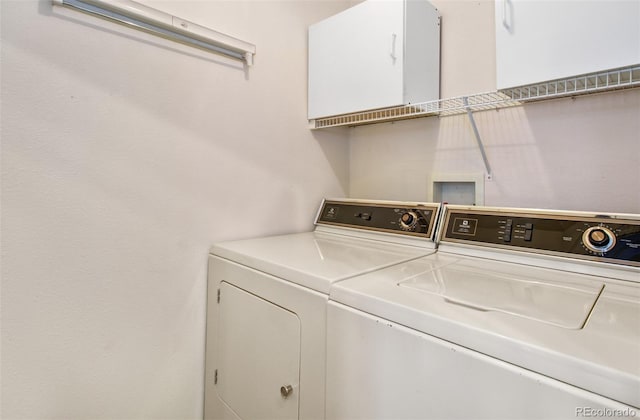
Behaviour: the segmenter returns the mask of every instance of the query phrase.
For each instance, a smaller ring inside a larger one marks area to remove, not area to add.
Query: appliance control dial
[[[604,253],[612,249],[616,243],[616,235],[609,228],[602,226],[593,226],[584,231],[582,239],[583,243],[588,250],[598,253]]]
[[[417,223],[418,219],[418,215],[413,211],[406,211],[408,212],[404,212],[400,218],[400,224],[403,230],[410,230],[414,229]]]

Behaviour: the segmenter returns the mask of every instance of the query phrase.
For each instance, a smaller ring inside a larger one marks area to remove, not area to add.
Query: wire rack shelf
[[[624,68],[589,74],[557,80],[506,89],[499,91],[471,95],[400,106],[365,111],[321,118],[309,121],[312,129],[318,129],[341,126],[355,126],[433,116],[446,116],[518,106],[528,102],[605,92],[623,89],[640,87],[640,64]]]

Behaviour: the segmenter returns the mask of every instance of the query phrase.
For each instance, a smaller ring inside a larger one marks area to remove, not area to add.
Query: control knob
[[[416,226],[418,219],[418,215],[413,211],[408,211],[404,213],[403,213],[400,219],[400,223],[402,228],[406,230],[410,230],[414,228]]]
[[[609,228],[601,226],[595,226],[587,229],[583,234],[583,243],[588,250],[599,253],[604,253],[612,249],[616,243],[616,236]]]

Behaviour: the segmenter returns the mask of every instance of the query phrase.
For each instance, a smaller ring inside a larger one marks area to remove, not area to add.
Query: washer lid
[[[578,329],[583,327],[597,300],[604,287],[604,283],[593,281],[577,283],[564,281],[564,273],[548,272],[541,276],[531,270],[501,270],[497,267],[491,271],[486,271],[486,262],[469,259],[461,259],[457,264],[449,265],[428,271],[399,282],[399,286],[441,296],[448,303],[460,305],[484,312],[495,311],[522,317],[570,329]]]
[[[306,233],[284,235],[220,243],[214,245],[211,250],[213,254],[320,292],[329,293],[331,283],[433,253],[433,249],[424,248],[321,232],[308,232]]]

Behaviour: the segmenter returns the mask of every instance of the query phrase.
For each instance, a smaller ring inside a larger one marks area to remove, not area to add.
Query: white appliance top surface
[[[461,258],[454,263],[438,267],[410,277],[397,283],[401,287],[407,287],[420,292],[436,295],[448,303],[464,306],[483,312],[496,312],[518,316],[566,328],[578,329],[583,326],[604,286],[603,281],[586,279],[578,275],[567,273],[546,272],[542,275],[534,269],[524,266],[493,266],[491,271],[486,271],[486,262],[478,259]]]
[[[323,293],[329,293],[331,283],[433,253],[433,249],[410,246],[378,240],[359,238],[337,234],[316,231],[306,233],[292,234],[226,242],[215,244],[210,251],[213,254]]]
[[[438,252],[432,255],[363,275],[335,284],[330,292],[330,299],[363,311],[498,358],[636,407],[640,407],[640,284],[551,269]]]

